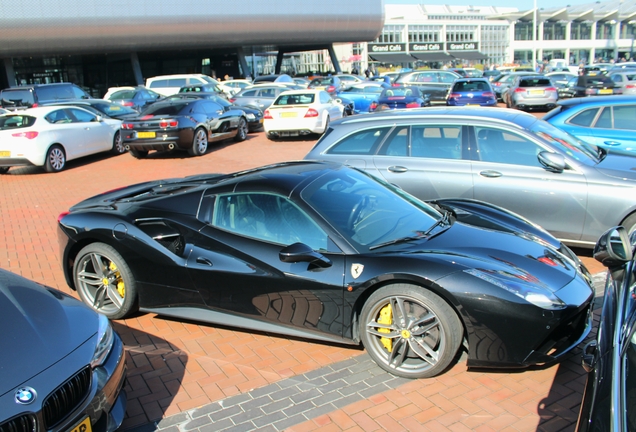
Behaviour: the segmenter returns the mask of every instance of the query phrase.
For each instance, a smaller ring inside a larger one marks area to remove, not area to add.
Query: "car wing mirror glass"
[[[626,229],[621,226],[617,226],[608,230],[600,236],[594,248],[593,253],[594,258],[606,267],[610,269],[620,267],[633,259],[632,243]]]
[[[279,253],[279,259],[283,262],[290,263],[307,262],[323,268],[329,267],[333,264],[329,259],[314,250],[309,246],[303,243],[295,243],[282,249]]]
[[[544,167],[550,171],[557,172],[563,172],[566,166],[565,157],[561,154],[543,151],[537,155],[539,161]]]

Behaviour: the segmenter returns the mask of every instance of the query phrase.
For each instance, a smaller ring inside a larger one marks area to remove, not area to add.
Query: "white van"
[[[220,82],[204,74],[176,74],[172,75],[166,75],[151,77],[146,80],[145,86],[150,89],[165,96],[170,96],[179,92],[179,88],[189,85],[196,85],[209,84],[220,85]]]

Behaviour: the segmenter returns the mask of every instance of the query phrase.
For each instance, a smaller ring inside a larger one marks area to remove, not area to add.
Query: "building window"
[[[438,42],[442,39],[440,37],[442,26],[413,25],[408,25],[408,41],[411,43],[425,43]]]
[[[566,23],[561,21],[553,22],[555,21],[545,21],[543,27],[543,40],[565,40],[566,28]]]
[[[570,38],[572,40],[591,40],[591,35],[592,21],[571,21]]]
[[[399,43],[403,42],[403,34],[404,26],[400,25],[385,25],[382,32],[378,38],[375,42],[378,43]]]
[[[462,26],[448,25],[446,28],[446,42],[474,42],[475,41],[476,26]]]
[[[516,40],[522,41],[531,40],[535,40],[539,38],[533,38],[532,33],[533,25],[533,21],[518,21],[515,23],[514,38]],[[539,26],[537,24],[537,32]]]
[[[610,39],[614,39],[615,29],[616,23],[613,21],[600,21],[596,23],[596,40]]]

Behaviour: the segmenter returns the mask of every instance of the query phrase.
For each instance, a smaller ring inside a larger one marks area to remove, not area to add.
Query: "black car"
[[[636,341],[636,263],[634,257],[636,250],[636,232],[630,236],[624,227],[619,226],[609,230],[600,237],[594,250],[594,258],[603,264],[608,270],[603,303],[596,340],[588,343],[583,349],[583,366],[588,373],[587,380],[577,426],[578,432],[597,431],[636,431]]]
[[[127,395],[123,389],[126,375],[126,365],[123,344],[105,316],[97,313],[74,298],[53,288],[45,287],[8,271],[0,269],[0,398],[0,431],[13,432],[42,431],[77,431],[112,432],[120,426],[124,418]]]
[[[87,109],[95,114],[115,119],[122,120],[139,116],[139,112],[129,107],[106,100],[102,99],[81,99],[79,100],[72,100],[64,102],[46,103],[46,106],[54,105],[73,106],[78,106]]]
[[[140,158],[146,157],[150,150],[164,151],[169,150],[186,150],[192,156],[200,156],[206,153],[209,143],[232,138],[238,142],[246,140],[248,130],[247,121],[243,111],[236,109],[225,110],[224,107],[213,101],[205,99],[185,99],[181,100],[168,100],[155,103],[140,113],[138,117],[124,121],[121,126],[123,142],[133,157]]]
[[[48,103],[80,99],[89,99],[90,95],[77,85],[70,83],[52,83],[50,84],[37,84],[6,88],[0,91],[0,101],[2,108],[12,110],[29,108],[44,105]]]
[[[248,123],[248,128],[250,132],[258,131],[263,128],[263,111],[257,108],[241,106],[228,101],[224,95],[220,95],[215,92],[180,92],[180,93],[167,97],[172,100],[203,99],[208,99],[213,101],[224,107],[227,110],[237,109],[243,111],[245,114],[246,119]]]
[[[588,334],[591,322],[589,313],[593,292],[587,271],[575,254],[548,233],[505,210],[483,202],[462,199],[440,200],[427,204],[356,169],[333,163],[307,161],[285,163],[229,174],[211,174],[137,184],[89,198],[59,216],[58,232],[65,279],[87,304],[113,319],[123,318],[139,310],[184,319],[345,344],[363,344],[377,363],[390,373],[409,378],[429,377],[444,372],[465,342],[469,367],[520,367],[557,361]]]
[[[577,77],[573,77],[562,86],[558,88],[558,95],[560,99],[567,98],[593,96],[605,95],[622,94],[622,88],[616,85],[610,77],[604,74],[599,74],[595,75],[585,75]]]
[[[125,107],[129,107],[139,112],[154,103],[161,100],[164,96],[143,86],[138,86],[130,88],[122,88],[108,93],[106,99],[121,105]]]

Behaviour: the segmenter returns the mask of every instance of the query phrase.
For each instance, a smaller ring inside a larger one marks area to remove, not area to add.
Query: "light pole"
[[[536,32],[537,24],[537,0],[534,0],[533,6],[533,23],[532,30],[533,34],[532,41],[533,39],[532,56],[532,61],[533,69],[537,70],[536,69],[537,65],[536,51],[537,37],[537,30]]]

